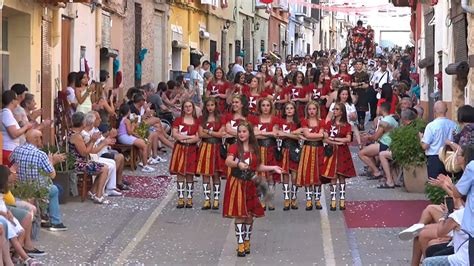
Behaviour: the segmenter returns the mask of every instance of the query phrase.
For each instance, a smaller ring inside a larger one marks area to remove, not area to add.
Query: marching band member
[[[253,126],[249,123],[245,121],[240,123],[237,129],[237,143],[230,146],[225,163],[231,170],[226,184],[223,207],[223,216],[227,218],[235,218],[235,228],[238,246],[237,249],[237,256],[242,257],[250,253],[250,238],[252,230],[254,218],[263,217],[264,211],[258,199],[256,187],[254,181],[255,172],[274,172],[278,174],[282,172],[280,167],[263,165],[261,161],[258,144],[253,131]]]
[[[331,121],[326,124],[324,133],[325,141],[331,147],[330,152],[325,152],[325,156],[324,165],[322,173],[322,177],[329,179],[331,184],[331,197],[330,210],[335,211],[337,203],[336,198],[337,181],[339,180],[339,210],[345,210],[345,198],[346,186],[345,179],[356,175],[351,153],[348,145],[351,141],[351,125],[348,123],[347,118],[346,108],[344,103],[339,102],[335,104],[333,111],[333,117]]]
[[[220,173],[225,172],[224,162],[220,155],[220,147],[222,140],[221,140],[225,133],[225,124],[222,123],[220,114],[217,110],[216,100],[213,98],[208,98],[205,103],[205,107],[203,110],[203,115],[200,119],[199,130],[199,135],[202,141],[198,152],[198,157],[196,173],[202,175],[203,183],[204,203],[202,209],[206,210],[211,208],[211,195],[210,180],[212,176],[213,192],[213,198],[212,209],[219,209],[220,183]]]
[[[312,195],[312,189],[314,193],[316,209],[322,209],[322,206],[320,202],[321,189],[320,176],[323,164],[324,151],[323,146],[323,142],[325,122],[319,118],[319,103],[312,101],[306,105],[306,118],[300,123],[303,130],[303,136],[304,142],[299,163],[296,181],[297,186],[304,186],[306,194],[306,210],[308,211],[313,209]]]
[[[176,119],[173,123],[172,130],[172,135],[176,140],[173,150],[170,165],[170,174],[177,174],[177,183],[178,199],[177,208],[192,208],[193,204],[192,201],[194,181],[193,179],[196,172],[197,152],[197,144],[200,140],[198,133],[199,124],[196,115],[196,110],[194,104],[188,100],[183,102],[181,110],[181,116]],[[187,196],[186,203],[184,196],[185,186],[186,185]]]

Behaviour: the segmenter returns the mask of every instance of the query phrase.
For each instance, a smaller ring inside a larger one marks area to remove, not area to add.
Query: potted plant
[[[406,190],[413,193],[423,193],[425,188],[425,184],[427,180],[426,157],[424,151],[420,145],[419,132],[425,128],[426,123],[418,118],[409,125],[397,128],[391,133],[392,142],[390,148],[394,160],[403,170],[404,181]]]
[[[55,165],[54,166],[56,172],[56,176],[54,179],[54,183],[59,185],[62,187],[63,191],[59,198],[60,203],[62,204],[66,203],[69,197],[71,189],[70,184],[76,184],[77,176],[75,170],[75,158],[72,153],[69,152],[68,149],[62,146],[58,148],[57,146],[53,146],[47,145],[42,150],[48,154],[51,153],[56,153],[58,152],[66,154],[66,161],[62,162]]]

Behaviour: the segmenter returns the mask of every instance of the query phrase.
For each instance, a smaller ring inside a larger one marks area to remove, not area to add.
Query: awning
[[[427,57],[419,61],[418,64],[419,68],[424,68],[429,67],[434,65],[434,57],[432,56],[428,56],[430,57]]]
[[[172,46],[173,48],[186,49],[188,48],[188,45],[182,42],[177,40],[173,40],[172,42]]]

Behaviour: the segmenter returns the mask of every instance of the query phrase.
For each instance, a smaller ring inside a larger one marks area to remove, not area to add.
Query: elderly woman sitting
[[[90,160],[88,155],[93,151],[95,142],[100,138],[101,134],[97,133],[90,136],[90,141],[86,142],[81,134],[85,126],[85,115],[81,112],[77,112],[72,115],[72,128],[68,133],[68,145],[70,151],[76,159],[75,166],[76,170],[86,173],[93,176],[97,176],[93,183],[92,189],[89,192],[89,196],[93,201],[94,203],[101,204],[109,204],[110,202],[104,198],[104,192],[105,186],[108,177],[109,167],[101,163]],[[112,144],[109,141],[107,145]]]
[[[123,171],[123,155],[119,154],[116,155],[116,161],[112,158],[105,158],[100,155],[107,153],[110,149],[110,144],[114,144],[116,140],[110,136],[106,137],[102,135],[95,125],[96,124],[100,124],[100,117],[96,111],[92,111],[87,113],[85,117],[85,126],[81,133],[81,134],[84,139],[85,143],[89,143],[93,134],[97,133],[101,134],[100,138],[95,142],[91,151],[91,160],[107,165],[109,169],[108,174],[108,180],[106,186],[106,194],[109,196],[121,196],[122,194],[117,189],[117,177],[118,167],[121,167]]]

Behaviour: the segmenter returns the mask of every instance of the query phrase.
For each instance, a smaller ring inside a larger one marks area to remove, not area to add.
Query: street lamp
[[[257,31],[260,29],[260,23],[257,21],[254,25],[254,30]]]
[[[226,20],[224,25],[223,28],[224,30],[228,30],[230,27],[230,21],[228,20]]]

